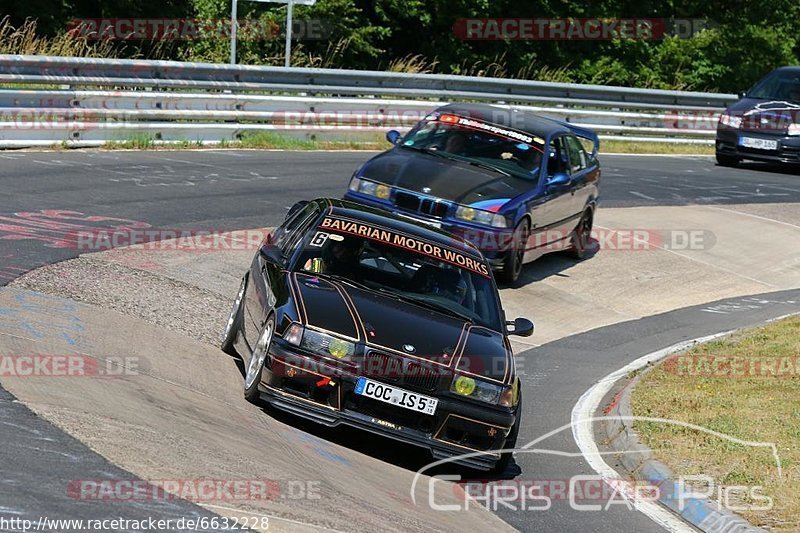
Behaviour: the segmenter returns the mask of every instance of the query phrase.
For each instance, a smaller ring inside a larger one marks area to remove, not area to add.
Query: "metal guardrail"
[[[155,61],[0,55],[0,83],[14,88],[0,89],[0,147],[58,144],[89,146],[147,135],[160,142],[191,141],[210,143],[237,139],[249,131],[278,131],[295,136],[340,139],[374,138],[376,133],[390,128],[407,129],[433,109],[447,101],[479,101],[511,105],[594,129],[605,139],[710,144],[721,108],[737,99],[735,95],[557,83],[444,75],[411,75],[403,73],[324,69],[243,66]]]

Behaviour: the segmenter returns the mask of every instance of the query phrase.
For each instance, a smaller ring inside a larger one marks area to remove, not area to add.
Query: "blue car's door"
[[[533,229],[536,245],[552,247],[567,237],[569,233],[575,225],[574,217],[575,213],[575,200],[574,195],[575,187],[572,181],[570,158],[565,136],[560,136],[552,139],[547,158],[544,192],[544,198],[545,202],[539,219],[534,221],[535,225]]]
[[[570,208],[571,214],[574,218],[572,225],[573,229],[586,206],[595,193],[595,186],[599,165],[584,148],[576,136],[567,134],[564,138],[569,156],[571,184],[570,189],[571,195]]]

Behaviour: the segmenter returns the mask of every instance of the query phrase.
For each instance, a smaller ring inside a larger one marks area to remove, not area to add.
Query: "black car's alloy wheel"
[[[585,259],[589,253],[589,248],[591,240],[591,235],[593,224],[593,217],[591,209],[587,209],[584,213],[571,235],[571,243],[570,254],[577,259]]]
[[[516,447],[519,433],[520,423],[519,419],[521,415],[522,404],[521,403],[522,394],[520,389],[520,396],[519,400],[516,421],[505,440],[503,447],[506,452],[502,453],[495,466],[493,469],[493,473],[497,475],[503,474],[508,468],[514,459],[512,450]]]
[[[529,222],[525,219],[518,224],[514,231],[512,239],[513,244],[511,249],[506,254],[503,265],[503,269],[499,276],[502,281],[507,284],[512,284],[517,282],[522,271],[524,255],[530,234]]]
[[[221,346],[222,351],[230,355],[234,356],[238,355],[234,346],[241,322],[241,315],[242,303],[246,286],[246,276],[242,281],[228,319],[226,325]]]
[[[275,322],[272,315],[267,320],[257,342],[252,354],[246,370],[244,389],[244,396],[246,400],[258,405],[260,396],[258,388],[262,373],[273,335]]]

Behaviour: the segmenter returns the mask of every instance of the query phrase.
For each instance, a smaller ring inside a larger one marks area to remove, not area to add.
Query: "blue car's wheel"
[[[499,276],[500,280],[507,284],[512,284],[517,282],[522,270],[525,250],[530,234],[530,228],[528,220],[524,219],[515,228],[512,240],[513,244],[510,250],[507,251],[503,264],[503,269]]]
[[[589,207],[584,213],[571,235],[571,247],[569,251],[573,257],[580,260],[585,258],[591,253],[591,235],[593,224],[593,213]]]

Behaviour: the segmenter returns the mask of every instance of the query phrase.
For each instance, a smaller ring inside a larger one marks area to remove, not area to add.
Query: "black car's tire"
[[[716,154],[716,161],[719,166],[728,167],[736,167],[741,160],[740,158],[733,156],[721,154],[718,151]]]
[[[570,248],[568,253],[574,258],[580,260],[584,259],[589,255],[590,249],[591,234],[593,225],[593,213],[591,209],[586,209],[578,223],[571,233],[570,240]]]
[[[519,419],[522,407],[522,393],[520,388],[519,406],[515,423],[505,440],[503,448],[507,450],[515,449],[519,433],[520,423]],[[492,471],[496,475],[502,475],[508,468],[513,460],[513,456],[512,452],[507,452],[501,454]]]
[[[240,330],[242,317],[242,305],[244,294],[246,287],[246,277],[243,277],[240,287],[230,313],[223,336],[221,347],[222,351],[232,356],[238,356],[235,346],[237,335]]]
[[[499,275],[500,281],[506,284],[511,285],[517,282],[522,271],[524,254],[530,234],[530,224],[526,218],[517,225],[514,231],[512,239],[513,244],[511,250],[507,251],[503,263],[503,269]]]
[[[260,395],[258,387],[275,328],[275,323],[274,316],[271,315],[265,323],[247,366],[246,370],[244,388],[244,397],[249,403],[260,404]]]

